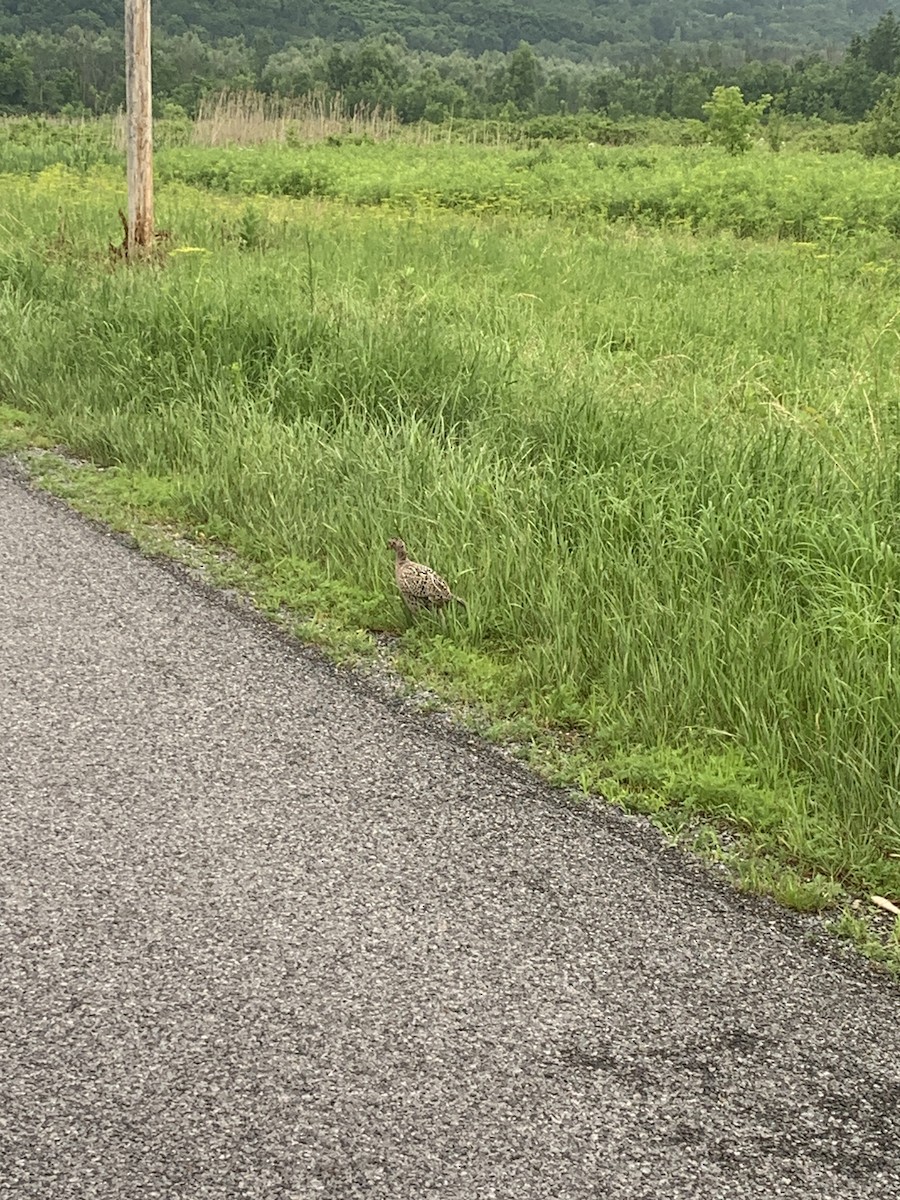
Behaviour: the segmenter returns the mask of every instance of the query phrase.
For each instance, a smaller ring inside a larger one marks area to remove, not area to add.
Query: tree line
[[[331,43],[357,41],[382,35],[401,40],[412,50],[447,55],[457,51],[476,57],[486,51],[512,52],[522,40],[533,46],[539,55],[619,65],[643,61],[665,47],[690,56],[712,42],[747,59],[795,56],[799,52],[846,45],[852,34],[878,18],[884,10],[884,0],[817,0],[813,3],[779,0],[593,0],[253,0],[153,0],[153,22],[160,33],[174,37],[194,30],[204,42],[244,36],[250,43],[262,38],[274,51],[304,39],[321,38]],[[0,35],[45,32],[60,33],[74,25],[99,33],[122,28],[122,0],[0,0]]]
[[[715,88],[737,86],[750,104],[769,95],[773,112],[839,122],[858,122],[895,90],[900,72],[900,22],[888,11],[867,34],[856,35],[839,61],[811,54],[790,63],[776,60],[733,61],[714,44],[686,59],[665,51],[651,63],[614,68],[543,56],[524,41],[510,52],[486,51],[476,56],[457,51],[447,54],[411,49],[400,39],[382,36],[342,43],[313,38],[275,50],[265,37],[203,40],[195,32],[157,33],[154,40],[154,92],[159,111],[194,113],[203,97],[224,90],[255,90],[287,96],[339,92],[347,105],[392,108],[403,122],[442,122],[452,117],[515,119],[591,112],[614,119],[651,116],[704,119],[704,108]],[[92,114],[118,109],[124,102],[123,49],[118,33],[73,25],[60,34],[36,31],[0,36],[0,113]]]

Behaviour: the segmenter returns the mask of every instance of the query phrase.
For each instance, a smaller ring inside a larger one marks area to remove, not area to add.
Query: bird
[[[406,546],[402,539],[397,537],[390,539],[386,546],[395,552],[395,577],[402,599],[413,614],[423,609],[438,610],[452,602],[466,607],[465,601],[454,595],[446,582],[430,567],[413,561],[408,558]]]

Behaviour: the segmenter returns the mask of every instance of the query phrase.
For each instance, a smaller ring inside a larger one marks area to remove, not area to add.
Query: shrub
[[[870,156],[879,155],[896,156],[900,151],[900,79],[883,95],[873,108],[868,120],[862,125],[859,136],[859,144],[864,153]]]
[[[728,87],[715,87],[711,100],[702,106],[708,118],[710,140],[715,144],[723,146],[730,154],[741,154],[749,148],[753,132],[758,128],[761,115],[772,101],[772,95],[766,94],[753,104],[746,103],[740,88],[736,86]]]

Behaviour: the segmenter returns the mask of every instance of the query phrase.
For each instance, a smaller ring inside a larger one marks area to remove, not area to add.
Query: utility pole
[[[152,137],[151,34],[150,0],[125,0],[126,113],[128,212],[126,239],[126,256],[131,261],[150,251],[154,240]]]

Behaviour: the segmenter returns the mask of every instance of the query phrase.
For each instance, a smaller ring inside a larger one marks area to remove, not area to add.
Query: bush
[[[861,127],[859,137],[860,148],[868,156],[880,155],[895,156],[900,152],[900,79],[883,95],[873,108],[869,118]]]
[[[743,153],[749,148],[753,132],[758,128],[761,116],[772,100],[772,95],[766,94],[753,104],[747,104],[739,86],[725,87],[715,87],[711,100],[702,106],[708,118],[709,138],[715,144],[722,146],[731,154]]]

